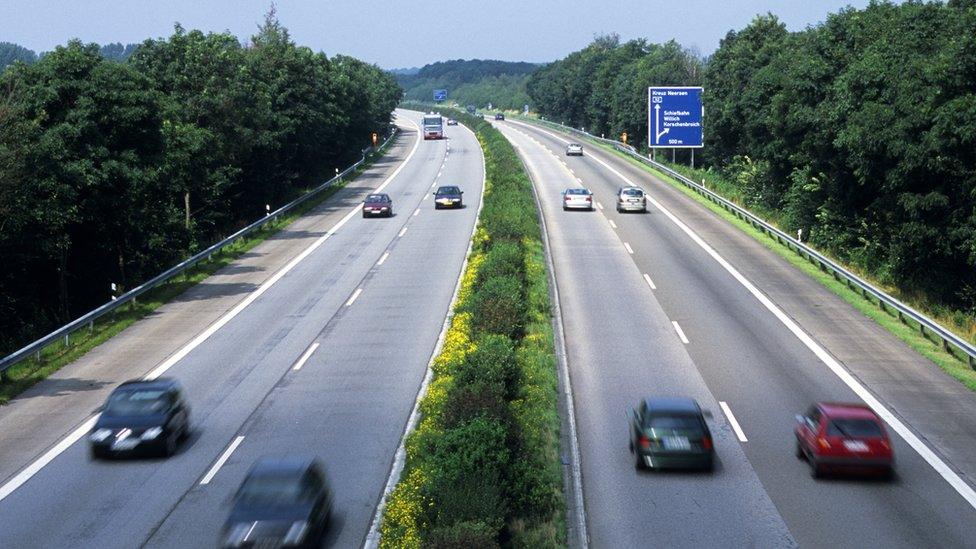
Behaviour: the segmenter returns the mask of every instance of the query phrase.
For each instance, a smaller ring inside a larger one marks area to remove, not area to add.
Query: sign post
[[[444,89],[437,89],[433,91],[433,97],[434,101],[439,102],[443,101],[447,99],[448,90]]]
[[[704,112],[701,96],[703,87],[649,87],[648,92],[648,136],[649,146],[653,151],[658,148],[685,148],[694,149],[703,147],[703,137],[702,124]]]

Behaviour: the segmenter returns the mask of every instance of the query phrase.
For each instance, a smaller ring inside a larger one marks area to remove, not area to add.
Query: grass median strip
[[[380,547],[561,547],[567,545],[559,443],[557,379],[548,282],[540,228],[530,182],[513,148],[499,132],[482,120],[455,110],[449,114],[475,131],[485,152],[486,178],[483,208],[443,349],[433,362],[433,379],[420,405],[421,421],[406,443],[406,462],[400,481],[388,498],[381,525]]]
[[[267,224],[260,230],[240,239],[214,254],[210,261],[200,263],[191,269],[141,296],[135,301],[100,319],[89,329],[78,330],[68,338],[67,344],[63,341],[51,344],[40,352],[40,358],[30,358],[9,369],[0,381],[0,406],[16,396],[110,339],[130,326],[234,261],[335,194],[370,166],[385,151],[381,150],[370,155],[362,166],[340,182],[332,185],[313,198],[300,205],[288,214]]]

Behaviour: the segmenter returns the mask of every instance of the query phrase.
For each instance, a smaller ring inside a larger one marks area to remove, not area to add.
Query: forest
[[[177,25],[169,38],[147,40],[136,47],[113,45],[107,48],[73,41],[46,54],[16,61],[0,74],[0,319],[0,355],[9,352],[111,298],[112,282],[124,291],[263,215],[266,204],[277,207],[357,159],[374,132],[385,134],[401,92],[393,77],[375,66],[350,57],[329,57],[295,44],[272,12],[246,44],[231,34],[188,31]]]
[[[428,102],[432,100],[432,94],[434,89],[447,89],[449,102],[455,102],[463,106],[471,104],[485,109],[490,102],[496,108],[521,110],[530,100],[525,88],[530,75],[539,67],[532,63],[474,59],[438,62],[424,66],[414,73],[410,71],[394,71],[397,79],[404,90],[404,98],[408,100]]]
[[[602,36],[585,48],[534,72],[526,86],[534,106],[545,118],[615,137],[626,130],[633,144],[647,150],[646,88],[653,85],[703,85],[705,147],[695,157],[704,160],[708,169],[731,183],[745,202],[793,232],[801,228],[806,239],[881,281],[963,314],[976,315],[976,0],[954,0],[946,2],[907,1],[899,4],[875,1],[863,9],[846,8],[817,25],[792,33],[773,15],[759,16],[744,28],[728,32],[715,53],[703,59],[674,42],[656,45],[640,39],[623,43],[615,36]]]

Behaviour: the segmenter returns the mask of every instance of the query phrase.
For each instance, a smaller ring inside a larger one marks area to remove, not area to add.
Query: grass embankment
[[[531,184],[517,155],[506,139],[485,121],[451,109],[439,108],[475,131],[485,152],[486,178],[483,208],[443,349],[433,362],[433,379],[420,403],[421,421],[406,443],[406,462],[400,481],[388,499],[381,526],[381,547],[559,547],[567,545],[559,445],[558,389],[548,282],[539,222]]]
[[[89,329],[80,329],[69,337],[67,344],[62,340],[51,344],[41,351],[40,358],[29,358],[7,370],[0,380],[0,406],[66,365],[76,360],[195,285],[204,280],[326,200],[344,187],[384,153],[380,150],[369,155],[367,162],[340,182],[334,184],[296,208],[286,215],[268,223],[261,229],[232,243],[213,255],[209,261],[201,262],[181,275],[177,276],[110,314],[103,316]]]
[[[852,289],[785,245],[664,173],[602,143],[592,141],[596,145],[602,147],[675,187],[784,258],[809,276],[816,280],[941,368],[970,389],[976,391],[976,371],[969,367],[965,356],[958,352],[947,351],[942,345],[941,339],[927,332],[923,335],[918,324],[907,318],[899,319],[896,312]],[[863,278],[972,342],[976,343],[976,321],[969,315],[932,306],[922,298],[905,293],[897,288],[882,284],[863,271],[832,258]],[[707,188],[744,207],[742,199],[736,187],[712,171],[694,170],[686,166],[667,164],[671,168],[692,180],[705,182]],[[754,213],[776,226],[775,215],[771,212],[749,208]]]

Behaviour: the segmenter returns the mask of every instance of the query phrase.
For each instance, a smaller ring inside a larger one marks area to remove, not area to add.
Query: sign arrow
[[[662,131],[659,131],[660,125],[660,103],[655,106],[655,131],[656,135],[655,142],[656,144],[660,144],[660,138],[669,132],[670,128],[666,128]]]

